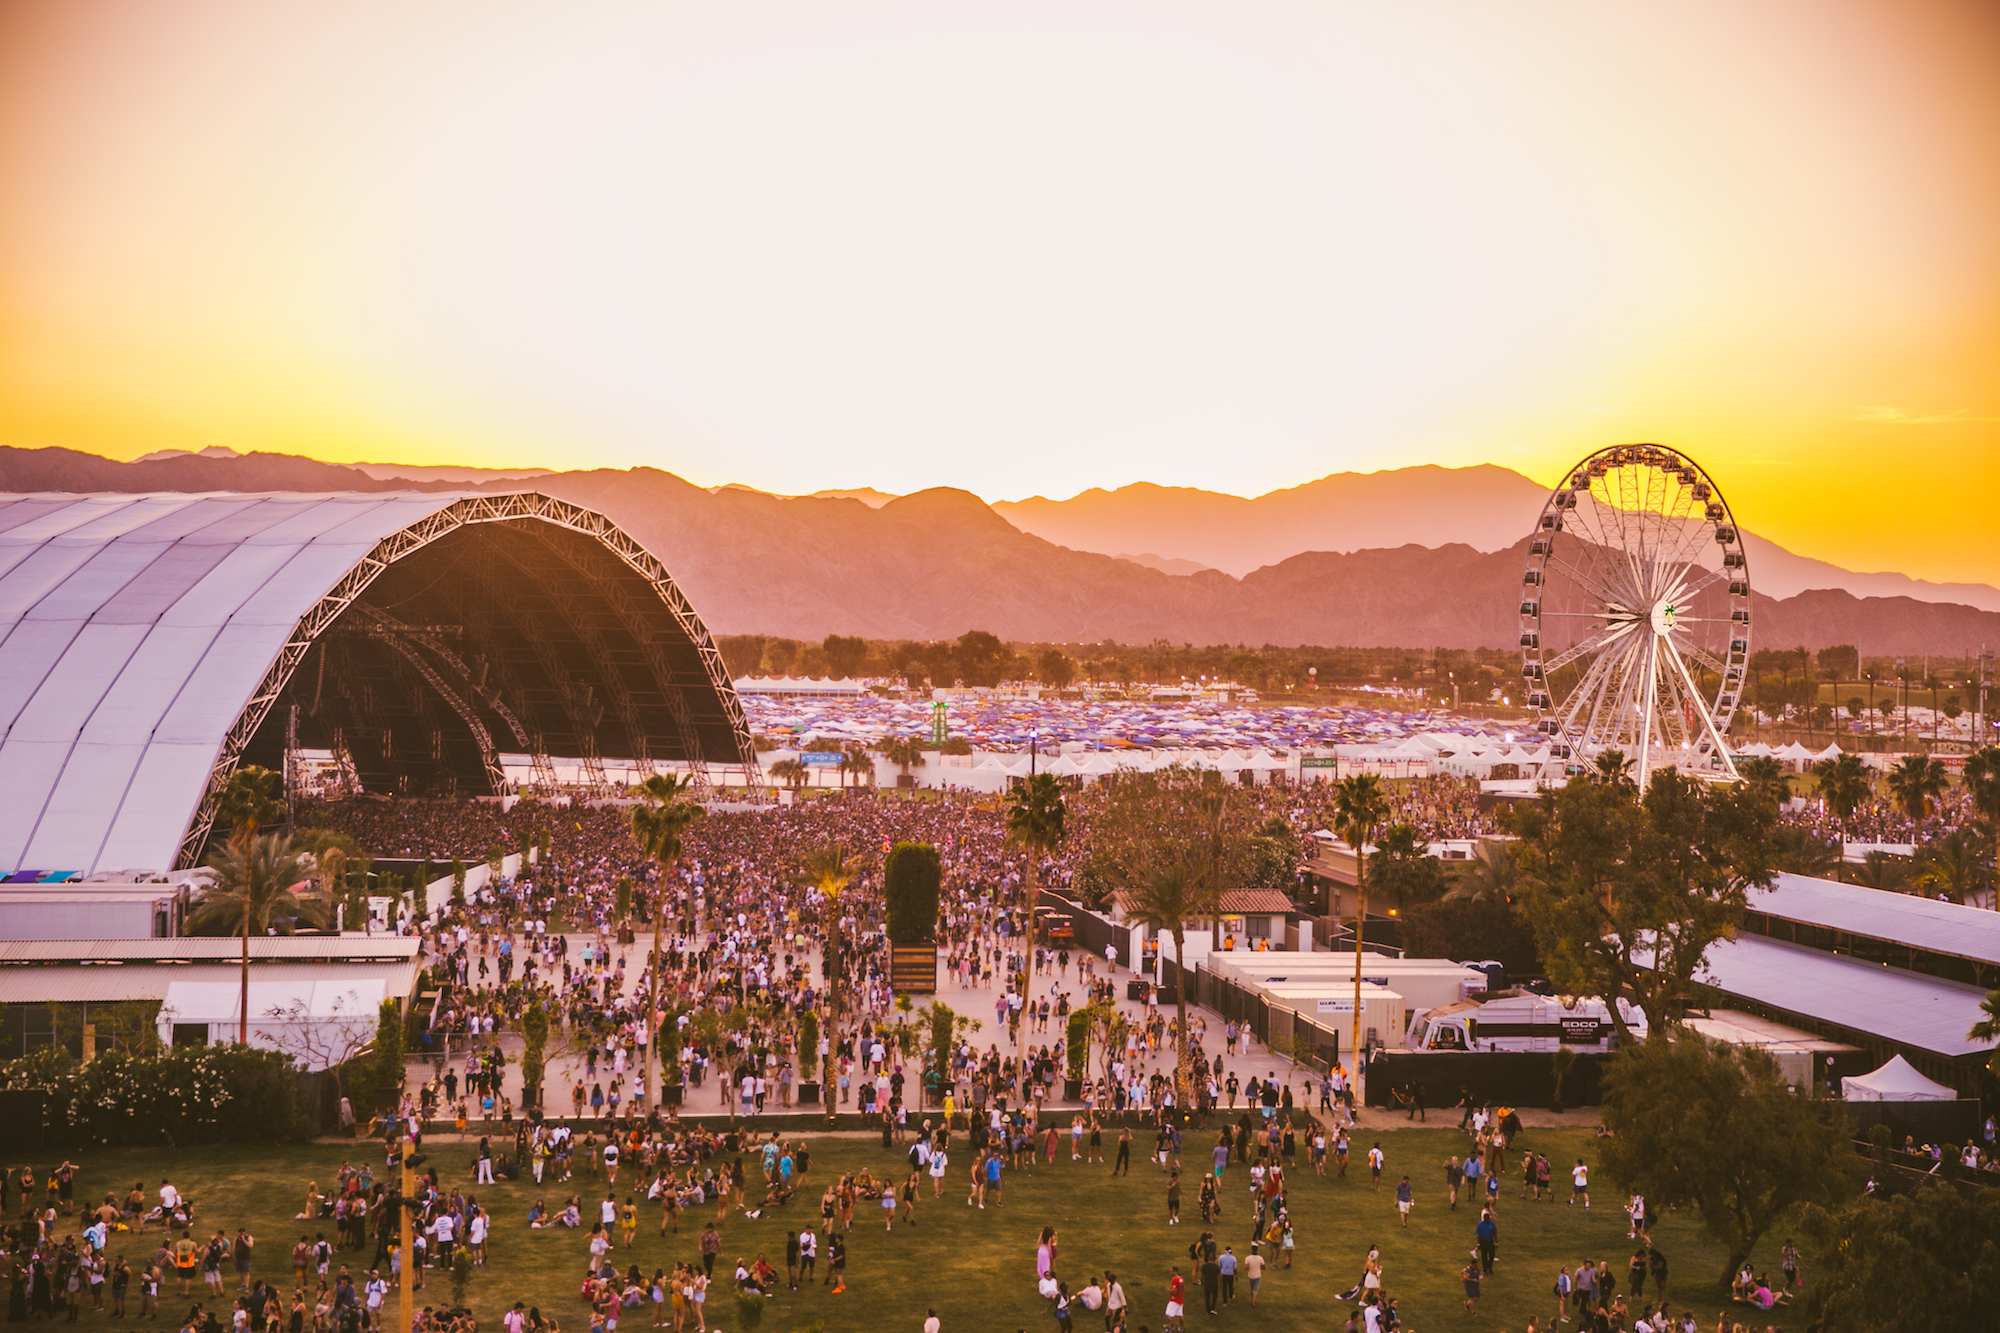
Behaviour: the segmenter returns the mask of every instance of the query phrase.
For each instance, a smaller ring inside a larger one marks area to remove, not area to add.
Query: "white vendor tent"
[[[250,1046],[284,1052],[308,1070],[323,1069],[353,1056],[374,1037],[387,986],[381,977],[272,981],[255,980],[249,986]],[[237,1040],[242,1014],[240,982],[231,981],[173,981],[167,988],[157,1021],[162,1040],[171,1043],[191,1025],[205,1028],[205,1043],[219,1044]]]
[[[1842,1079],[1842,1096],[1851,1101],[1934,1101],[1955,1099],[1956,1093],[1952,1088],[1935,1082],[1919,1072],[1900,1055],[1896,1055],[1881,1067],[1865,1075],[1849,1076]]]

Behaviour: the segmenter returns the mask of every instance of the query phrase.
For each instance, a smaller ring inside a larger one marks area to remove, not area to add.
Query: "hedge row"
[[[298,1079],[289,1058],[279,1053],[231,1046],[214,1048],[171,1048],[157,1055],[135,1056],[113,1051],[79,1067],[60,1051],[47,1050],[0,1065],[0,1089],[44,1091],[44,1133],[48,1145],[97,1144],[124,1146],[158,1144],[183,1145],[222,1142],[273,1142],[300,1136],[301,1124],[297,1109]]]

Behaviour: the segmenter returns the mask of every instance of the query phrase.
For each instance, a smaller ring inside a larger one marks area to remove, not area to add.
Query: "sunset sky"
[[[696,480],[778,490],[956,485],[996,500],[1147,480],[1251,495],[1345,469],[1496,461],[1550,482],[1588,449],[1639,438],[1681,446],[1721,480],[1743,523],[1796,550],[1856,568],[2000,583],[2000,5],[1917,0],[1623,4],[1082,0],[703,0],[697,3],[0,3],[0,444],[69,446],[120,456],[217,444],[362,460],[564,467],[657,465]]]

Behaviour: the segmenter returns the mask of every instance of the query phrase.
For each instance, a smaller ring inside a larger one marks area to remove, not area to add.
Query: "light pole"
[[[415,1169],[411,1154],[411,1142],[405,1134],[401,1147],[401,1204],[398,1221],[401,1268],[398,1297],[400,1326],[396,1333],[407,1333],[413,1327],[414,1311],[414,1262],[411,1211],[415,1196]]]
[[[1905,659],[1898,657],[1896,661],[1898,696],[1898,708],[1901,715],[1905,743],[1907,748],[1908,738],[1907,694],[1907,675]]]
[[[1039,727],[1030,730],[1031,749],[1030,754],[1031,760],[1030,777],[1035,776],[1037,769]]]

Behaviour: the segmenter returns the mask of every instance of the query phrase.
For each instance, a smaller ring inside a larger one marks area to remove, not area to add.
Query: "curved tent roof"
[[[742,712],[707,632],[656,560],[602,516],[538,494],[0,494],[0,867],[167,869],[198,857],[212,819],[211,796],[243,759],[282,762],[288,732],[312,745],[316,728],[348,746],[370,787],[421,791],[433,780],[497,781],[500,740],[515,748],[743,763],[751,753]]]

